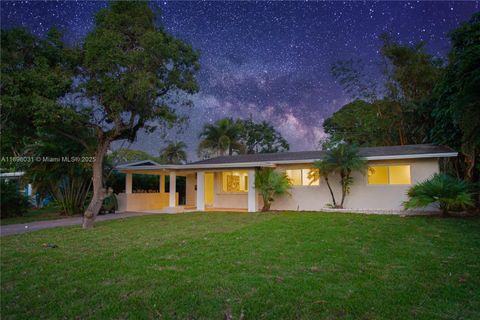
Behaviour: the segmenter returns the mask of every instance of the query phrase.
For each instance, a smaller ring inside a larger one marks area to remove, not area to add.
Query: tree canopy
[[[465,178],[478,182],[480,169],[479,165],[480,149],[480,21],[480,13],[475,13],[469,21],[463,24],[451,33],[452,47],[448,60],[448,65],[441,79],[435,88],[431,103],[433,108],[432,115],[435,123],[430,132],[430,138],[435,143],[448,145],[460,151],[465,158]]]
[[[187,155],[186,150],[187,146],[183,141],[174,142],[169,140],[167,146],[163,148],[160,152],[160,162],[167,164],[179,164],[187,162]]]
[[[272,153],[288,151],[289,145],[286,139],[269,123],[265,121],[259,122],[254,122],[252,118],[235,120],[227,117],[219,120],[212,124],[206,124],[199,136],[201,139],[198,150],[200,155],[204,157],[219,155],[229,155],[247,153]]]
[[[84,227],[91,227],[105,195],[102,177],[102,161],[111,142],[120,139],[134,140],[139,130],[153,131],[157,126],[171,126],[179,120],[175,111],[175,106],[192,104],[187,96],[198,91],[195,75],[199,68],[197,52],[192,49],[190,45],[172,36],[155,24],[155,15],[146,2],[124,2],[118,1],[110,4],[108,8],[102,9],[96,14],[94,28],[86,37],[81,51],[82,58],[78,74],[80,80],[77,90],[79,96],[90,99],[90,104],[73,104],[72,108],[81,116],[79,126],[93,128],[98,144],[94,154],[96,159],[93,165],[93,193],[92,200],[84,215]]]
[[[48,124],[49,131],[63,132],[58,124],[63,111],[58,103],[58,99],[64,96],[70,89],[71,84],[73,51],[64,48],[61,39],[61,33],[54,29],[49,31],[45,39],[40,39],[23,28],[16,28],[1,31],[1,94],[0,99],[2,107],[1,118],[2,133],[1,138],[1,152],[3,156],[22,156],[24,147],[38,140],[38,131],[41,127],[45,127],[45,121],[50,120]]]
[[[459,159],[452,159],[450,167],[454,174],[472,181],[478,181],[479,177],[480,136],[479,132],[480,120],[480,14],[476,12],[469,21],[462,24],[451,33],[452,47],[446,62],[426,52],[426,43],[422,42],[412,45],[400,44],[387,35],[382,36],[383,44],[381,48],[383,63],[381,71],[384,76],[383,83],[374,85],[355,63],[341,61],[332,66],[332,73],[354,100],[344,106],[324,122],[324,129],[329,134],[332,141],[342,141],[363,146],[398,145],[424,143],[444,144],[456,149],[460,154]]]
[[[205,124],[199,136],[201,140],[198,147],[199,154],[205,151],[211,152],[215,155],[232,155],[235,153],[244,153],[245,148],[240,139],[241,127],[239,123],[230,118],[224,118],[219,120],[218,120],[213,124]]]
[[[237,121],[241,128],[240,139],[245,146],[246,153],[272,153],[288,151],[289,149],[289,145],[287,141],[273,126],[273,125],[265,121],[258,123],[254,122],[251,118],[246,120],[237,120]]]

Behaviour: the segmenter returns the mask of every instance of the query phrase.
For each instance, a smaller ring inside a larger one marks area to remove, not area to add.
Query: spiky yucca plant
[[[264,205],[263,206],[262,211],[266,211],[270,210],[271,205],[274,200],[274,196],[286,194],[290,194],[289,190],[291,189],[291,182],[285,173],[279,172],[271,168],[261,168],[256,171],[255,182],[255,188],[258,190],[262,197]]]
[[[466,208],[474,205],[470,191],[470,187],[467,182],[450,176],[445,174],[435,174],[433,177],[414,186],[409,189],[408,194],[409,200],[404,203],[405,209],[424,207],[437,202],[444,216],[448,216],[449,212],[454,208],[459,207]]]

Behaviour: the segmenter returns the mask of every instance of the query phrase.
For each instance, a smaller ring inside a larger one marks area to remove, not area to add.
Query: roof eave
[[[138,166],[119,166],[115,168],[121,171],[144,170],[175,170],[212,169],[235,168],[244,168],[267,167],[274,167],[278,164],[289,164],[312,163],[320,159],[303,159],[299,160],[291,160],[269,161],[234,163],[206,164],[195,164],[173,165]],[[455,157],[459,154],[456,152],[448,152],[444,153],[417,154],[413,155],[400,155],[378,156],[373,156],[365,157],[366,160],[389,160],[412,159],[438,158]]]

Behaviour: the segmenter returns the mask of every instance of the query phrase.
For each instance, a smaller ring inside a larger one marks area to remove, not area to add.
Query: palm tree
[[[245,146],[240,141],[240,134],[241,130],[240,125],[231,118],[224,118],[217,121],[213,124],[205,124],[202,131],[199,136],[202,140],[201,140],[198,148],[199,154],[206,150],[210,150],[220,155],[232,155],[235,153],[244,153]]]
[[[326,181],[332,197],[334,207],[342,208],[347,194],[350,192],[350,187],[353,183],[353,178],[350,174],[354,171],[359,171],[364,172],[367,167],[367,161],[358,154],[358,147],[343,143],[335,146],[326,152],[325,159],[317,161],[313,164],[319,170]],[[340,176],[340,181],[342,193],[342,196],[340,204],[337,203],[330,185],[328,178],[331,173],[338,173]]]
[[[187,155],[185,150],[188,146],[183,142],[179,141],[179,142],[168,141],[168,145],[160,151],[160,159],[162,163],[171,164],[179,164],[187,162]]]
[[[335,169],[333,163],[328,162],[319,160],[319,161],[314,162],[313,166],[319,170],[310,170],[308,177],[313,181],[319,180],[323,176],[325,180],[330,193],[332,198],[333,207],[338,207],[337,204],[335,196],[331,187],[329,178],[330,174],[334,173]]]
[[[284,194],[290,194],[289,191],[291,187],[291,182],[285,173],[278,172],[271,168],[261,168],[256,171],[255,182],[255,187],[260,193],[262,197],[264,205],[263,206],[262,211],[266,211],[270,210],[271,205],[274,200],[274,196],[278,196]]]
[[[473,206],[472,195],[470,191],[470,187],[465,181],[443,174],[435,174],[432,178],[416,185],[410,188],[408,192],[409,200],[404,203],[405,209],[421,207],[424,207],[434,203],[438,203],[444,217],[449,215],[449,211],[455,208],[465,208]]]

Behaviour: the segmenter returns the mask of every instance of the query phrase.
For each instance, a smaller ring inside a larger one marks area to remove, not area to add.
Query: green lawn
[[[47,207],[36,209],[38,208],[33,208],[29,209],[23,216],[13,217],[2,219],[0,219],[0,224],[3,225],[13,224],[26,223],[37,221],[50,220],[65,218],[73,216],[68,216],[62,215],[59,206],[52,205]]]
[[[480,319],[480,218],[450,219],[328,213],[289,213],[277,214],[212,213],[146,216],[99,223],[95,229],[85,231],[77,227],[60,228],[1,238],[1,319],[63,318],[132,319],[152,318],[160,319],[222,319],[226,318],[263,319]],[[43,247],[44,242],[57,244],[60,248],[52,249]]]

